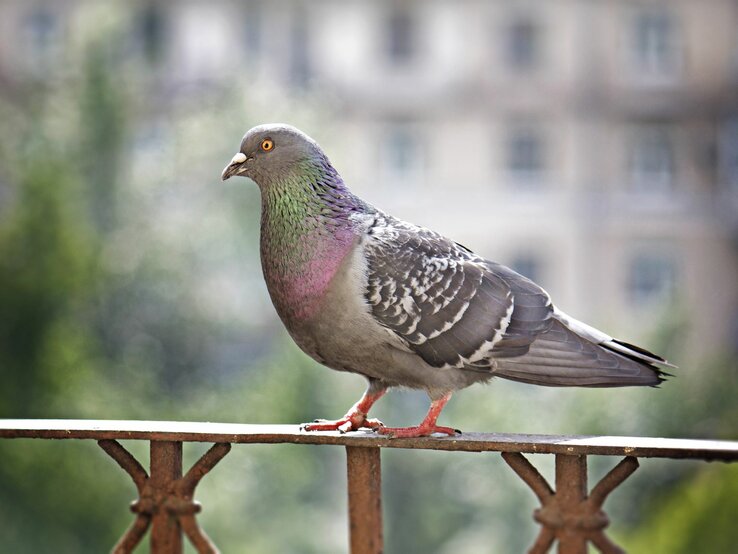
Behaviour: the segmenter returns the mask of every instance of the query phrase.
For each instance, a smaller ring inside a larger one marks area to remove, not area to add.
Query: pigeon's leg
[[[341,418],[337,420],[317,420],[312,423],[301,424],[301,428],[306,431],[333,431],[337,430],[343,433],[363,428],[367,428],[377,430],[383,427],[383,423],[376,419],[371,419],[366,417],[370,408],[378,400],[386,393],[387,387],[379,381],[372,379],[367,389],[359,401],[350,408],[348,412]]]
[[[435,433],[442,433],[451,436],[462,433],[460,431],[447,427],[437,426],[436,422],[443,408],[450,398],[452,393],[449,393],[436,400],[432,400],[430,408],[423,422],[418,426],[402,428],[393,428],[383,427],[377,430],[380,434],[387,435],[391,438],[407,438],[429,436]]]

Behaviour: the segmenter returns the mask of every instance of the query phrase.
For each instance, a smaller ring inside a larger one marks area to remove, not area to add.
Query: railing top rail
[[[437,438],[388,439],[369,431],[362,431],[343,434],[335,432],[302,432],[297,425],[266,425],[223,423],[117,420],[88,420],[0,419],[0,438],[90,439],[143,440],[195,442],[325,444],[336,445],[481,452],[485,451],[577,455],[588,454],[645,457],[680,458],[733,461],[738,460],[738,441],[722,441],[666,438],[609,436],[568,436],[465,432],[461,436]]]

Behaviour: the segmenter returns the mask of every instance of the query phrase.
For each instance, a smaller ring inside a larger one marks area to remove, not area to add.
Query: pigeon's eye
[[[271,151],[274,147],[274,143],[271,139],[267,138],[261,142],[261,149],[266,152]]]

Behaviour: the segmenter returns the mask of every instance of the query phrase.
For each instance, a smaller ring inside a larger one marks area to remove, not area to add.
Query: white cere
[[[243,163],[246,159],[247,158],[245,154],[241,152],[237,152],[233,157],[231,161],[231,164]]]

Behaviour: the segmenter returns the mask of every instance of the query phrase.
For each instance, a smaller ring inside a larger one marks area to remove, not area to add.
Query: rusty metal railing
[[[301,432],[297,426],[142,421],[46,420],[0,420],[0,438],[73,439],[92,439],[131,476],[140,496],[130,507],[136,515],[133,523],[112,550],[116,554],[131,553],[150,528],[151,551],[157,554],[178,554],[183,552],[183,533],[199,553],[213,554],[219,552],[194,519],[201,507],[193,498],[197,483],[231,450],[231,443],[281,443],[343,445],[347,454],[350,554],[377,554],[383,551],[381,496],[381,448],[397,448],[484,452],[500,452],[504,460],[533,491],[542,504],[534,513],[534,519],[543,526],[529,554],[544,554],[557,541],[559,554],[586,554],[589,541],[605,554],[623,553],[603,532],[610,521],[602,508],[606,497],[639,467],[637,458],[646,457],[738,461],[738,442],[634,437],[590,436],[559,436],[468,433],[455,437],[435,438],[389,439],[370,433]],[[624,457],[589,493],[587,485],[587,458],[591,455]],[[555,491],[523,454],[550,454],[555,456]],[[185,442],[216,443],[182,476],[182,449]],[[117,440],[150,441],[150,475]]]

